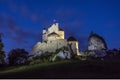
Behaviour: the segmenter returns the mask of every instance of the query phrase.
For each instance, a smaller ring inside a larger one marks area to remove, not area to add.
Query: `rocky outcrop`
[[[62,50],[52,58],[52,61],[54,61],[58,58],[60,58],[62,60],[67,59],[71,59],[71,53],[68,51]]]
[[[89,37],[88,40],[88,50],[106,50],[107,48],[107,46],[105,40],[102,38],[104,37],[102,37],[97,34],[92,32]]]

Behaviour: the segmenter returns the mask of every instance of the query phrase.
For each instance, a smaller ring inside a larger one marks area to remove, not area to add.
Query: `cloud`
[[[28,43],[29,42],[29,38],[30,39],[38,40],[40,38],[38,38],[40,34],[38,33],[34,33],[27,31],[26,31],[21,28],[19,29],[14,29],[12,36],[11,34],[12,40],[13,40],[17,42],[19,45],[19,43],[23,43],[23,45]]]
[[[37,22],[38,21],[38,17],[36,15],[32,15],[31,18],[31,19],[33,22]]]
[[[3,20],[1,16],[0,19],[0,28],[3,28]]]
[[[20,44],[24,45],[24,43],[29,43],[25,40],[23,39],[21,39],[17,36],[11,36],[11,39],[16,42]]]
[[[0,23],[6,23],[1,25],[4,25],[4,27],[2,31],[4,31],[4,35],[5,34],[9,37],[10,37],[11,40],[14,40],[12,41],[18,44],[20,43],[23,44],[23,45],[28,43],[28,39],[32,38],[32,39],[36,40],[40,39],[38,38],[40,34],[38,31],[38,33],[34,33],[29,31],[23,30],[25,29],[21,27],[16,20],[12,19],[10,16],[6,15],[4,16],[0,19]]]

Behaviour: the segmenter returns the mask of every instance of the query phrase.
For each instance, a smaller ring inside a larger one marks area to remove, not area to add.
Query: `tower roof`
[[[49,34],[48,35],[48,36],[55,35],[59,36],[57,33],[53,32]]]
[[[46,28],[42,28],[45,30],[46,30]]]
[[[77,39],[76,39],[72,36],[68,38],[67,41],[77,41]]]
[[[65,31],[63,29],[59,28],[60,31]]]

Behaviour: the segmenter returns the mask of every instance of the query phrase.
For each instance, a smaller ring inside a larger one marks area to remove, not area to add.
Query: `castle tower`
[[[53,23],[52,26],[51,25],[48,29],[48,34],[53,33],[53,32],[58,33],[59,27],[58,28],[59,24],[57,23]]]
[[[67,39],[68,43],[71,47],[72,51],[75,55],[80,55],[79,49],[78,46],[78,42],[75,38],[71,36],[72,37],[70,37]]]
[[[47,41],[47,31],[44,27],[42,35],[42,39],[43,43],[45,41]]]

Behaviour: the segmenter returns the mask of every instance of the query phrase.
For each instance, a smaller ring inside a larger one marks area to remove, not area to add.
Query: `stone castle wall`
[[[71,47],[74,53],[75,54],[80,55],[79,49],[78,46],[78,42],[76,41],[70,41],[67,43],[71,44]]]
[[[45,42],[41,42],[43,43],[39,42],[34,46],[34,47],[32,51],[32,54],[34,54],[38,51],[42,51],[43,53],[48,52],[54,52],[58,49],[63,47],[67,47],[68,45],[67,44],[67,40],[63,39],[61,39],[57,40],[47,41],[47,43]]]

